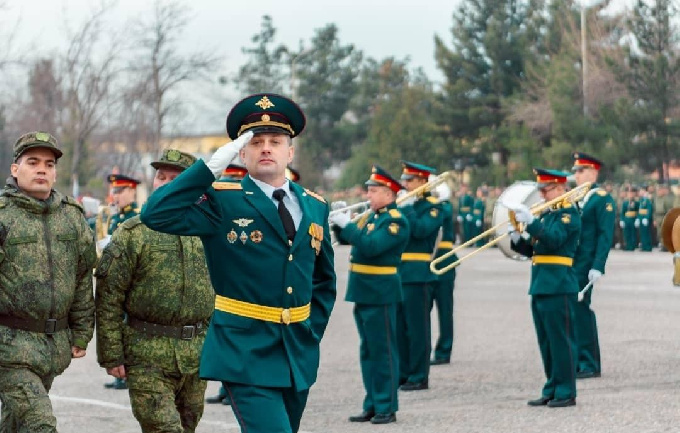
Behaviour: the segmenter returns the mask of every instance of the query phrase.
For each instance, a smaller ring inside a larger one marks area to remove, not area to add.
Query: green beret
[[[160,159],[151,163],[152,168],[158,169],[164,166],[177,168],[183,170],[187,168],[196,162],[196,158],[191,154],[174,149],[165,149]]]
[[[57,160],[64,154],[58,147],[58,143],[55,137],[46,132],[37,132],[30,132],[22,135],[16,142],[14,146],[14,161],[17,161],[19,157],[29,149],[34,148],[46,148],[50,150],[54,153]]]

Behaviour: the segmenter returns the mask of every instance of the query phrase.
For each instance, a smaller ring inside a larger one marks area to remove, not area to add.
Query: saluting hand
[[[254,135],[252,131],[248,131],[233,141],[226,144],[217,149],[206,164],[217,179],[226,167],[237,157],[240,150],[251,140]]]

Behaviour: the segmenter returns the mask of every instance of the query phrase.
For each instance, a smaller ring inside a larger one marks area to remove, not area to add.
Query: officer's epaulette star
[[[389,215],[394,218],[400,218],[402,214],[401,213],[398,209],[390,209],[389,211]]]
[[[435,204],[439,202],[439,200],[433,196],[427,196],[427,201],[433,204]]]
[[[242,190],[242,186],[240,183],[228,182],[213,182],[212,186],[214,190],[218,191],[219,190]]]
[[[599,190],[598,189],[597,194],[601,196],[606,196],[607,194],[608,193],[604,190]]]
[[[307,194],[316,199],[324,203],[326,203],[325,199],[316,193],[310,190],[305,188],[304,190]]]

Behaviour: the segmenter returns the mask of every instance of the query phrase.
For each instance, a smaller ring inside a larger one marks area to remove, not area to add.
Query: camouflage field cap
[[[17,140],[14,146],[14,161],[17,161],[19,157],[29,149],[41,147],[51,150],[55,155],[56,159],[58,159],[64,154],[58,147],[58,143],[55,137],[46,132],[35,131],[24,134]]]
[[[174,149],[165,149],[160,159],[151,163],[151,166],[156,169],[163,167],[174,167],[183,170],[191,166],[197,159],[193,155]]]

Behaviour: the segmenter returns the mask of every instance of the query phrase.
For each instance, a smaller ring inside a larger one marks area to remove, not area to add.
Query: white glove
[[[464,222],[463,221],[463,217],[459,215],[458,217],[457,215],[457,221],[460,223]]]
[[[223,145],[215,151],[206,165],[215,176],[216,179],[221,175],[223,171],[238,155],[240,150],[251,140],[254,135],[252,131],[248,131],[233,141]]]
[[[482,222],[481,220],[477,220],[475,223],[476,227],[480,227],[482,226]]]
[[[595,283],[598,279],[602,277],[602,273],[600,271],[593,269],[591,269],[588,274],[588,278],[589,282]]]
[[[647,225],[648,227],[648,223],[649,223],[647,218],[643,218],[645,219],[642,219],[642,225],[646,227]]]
[[[508,232],[511,239],[511,242],[515,244],[519,242],[521,236],[520,234],[515,228],[512,224],[508,224]]]
[[[469,215],[466,215],[465,220],[469,222],[473,220],[473,218],[471,214],[467,214]]]
[[[527,224],[531,224],[535,218],[527,206],[523,204],[515,204],[513,205],[505,205],[507,207],[515,212],[515,217],[518,222]]]
[[[416,201],[416,197],[415,196],[411,196],[407,198],[406,199],[399,202],[398,207],[402,208],[405,207],[413,205]]]
[[[108,235],[98,241],[96,245],[99,249],[101,251],[110,243],[111,239],[111,235]]]
[[[330,225],[335,225],[341,228],[345,228],[350,221],[350,217],[345,212],[341,212],[339,213],[333,214],[329,216],[328,220]]]
[[[346,201],[335,201],[331,203],[331,210],[333,210],[333,211],[347,207],[347,205]]]
[[[625,223],[624,221],[620,221],[619,224],[621,229],[625,228]]]
[[[435,189],[435,193],[437,197],[438,197],[440,201],[449,200],[450,200],[451,196],[451,190],[448,185],[447,182],[442,182],[442,183],[438,185]]]
[[[635,228],[639,228],[640,224],[640,220],[638,219],[637,218],[634,222],[634,226]]]

